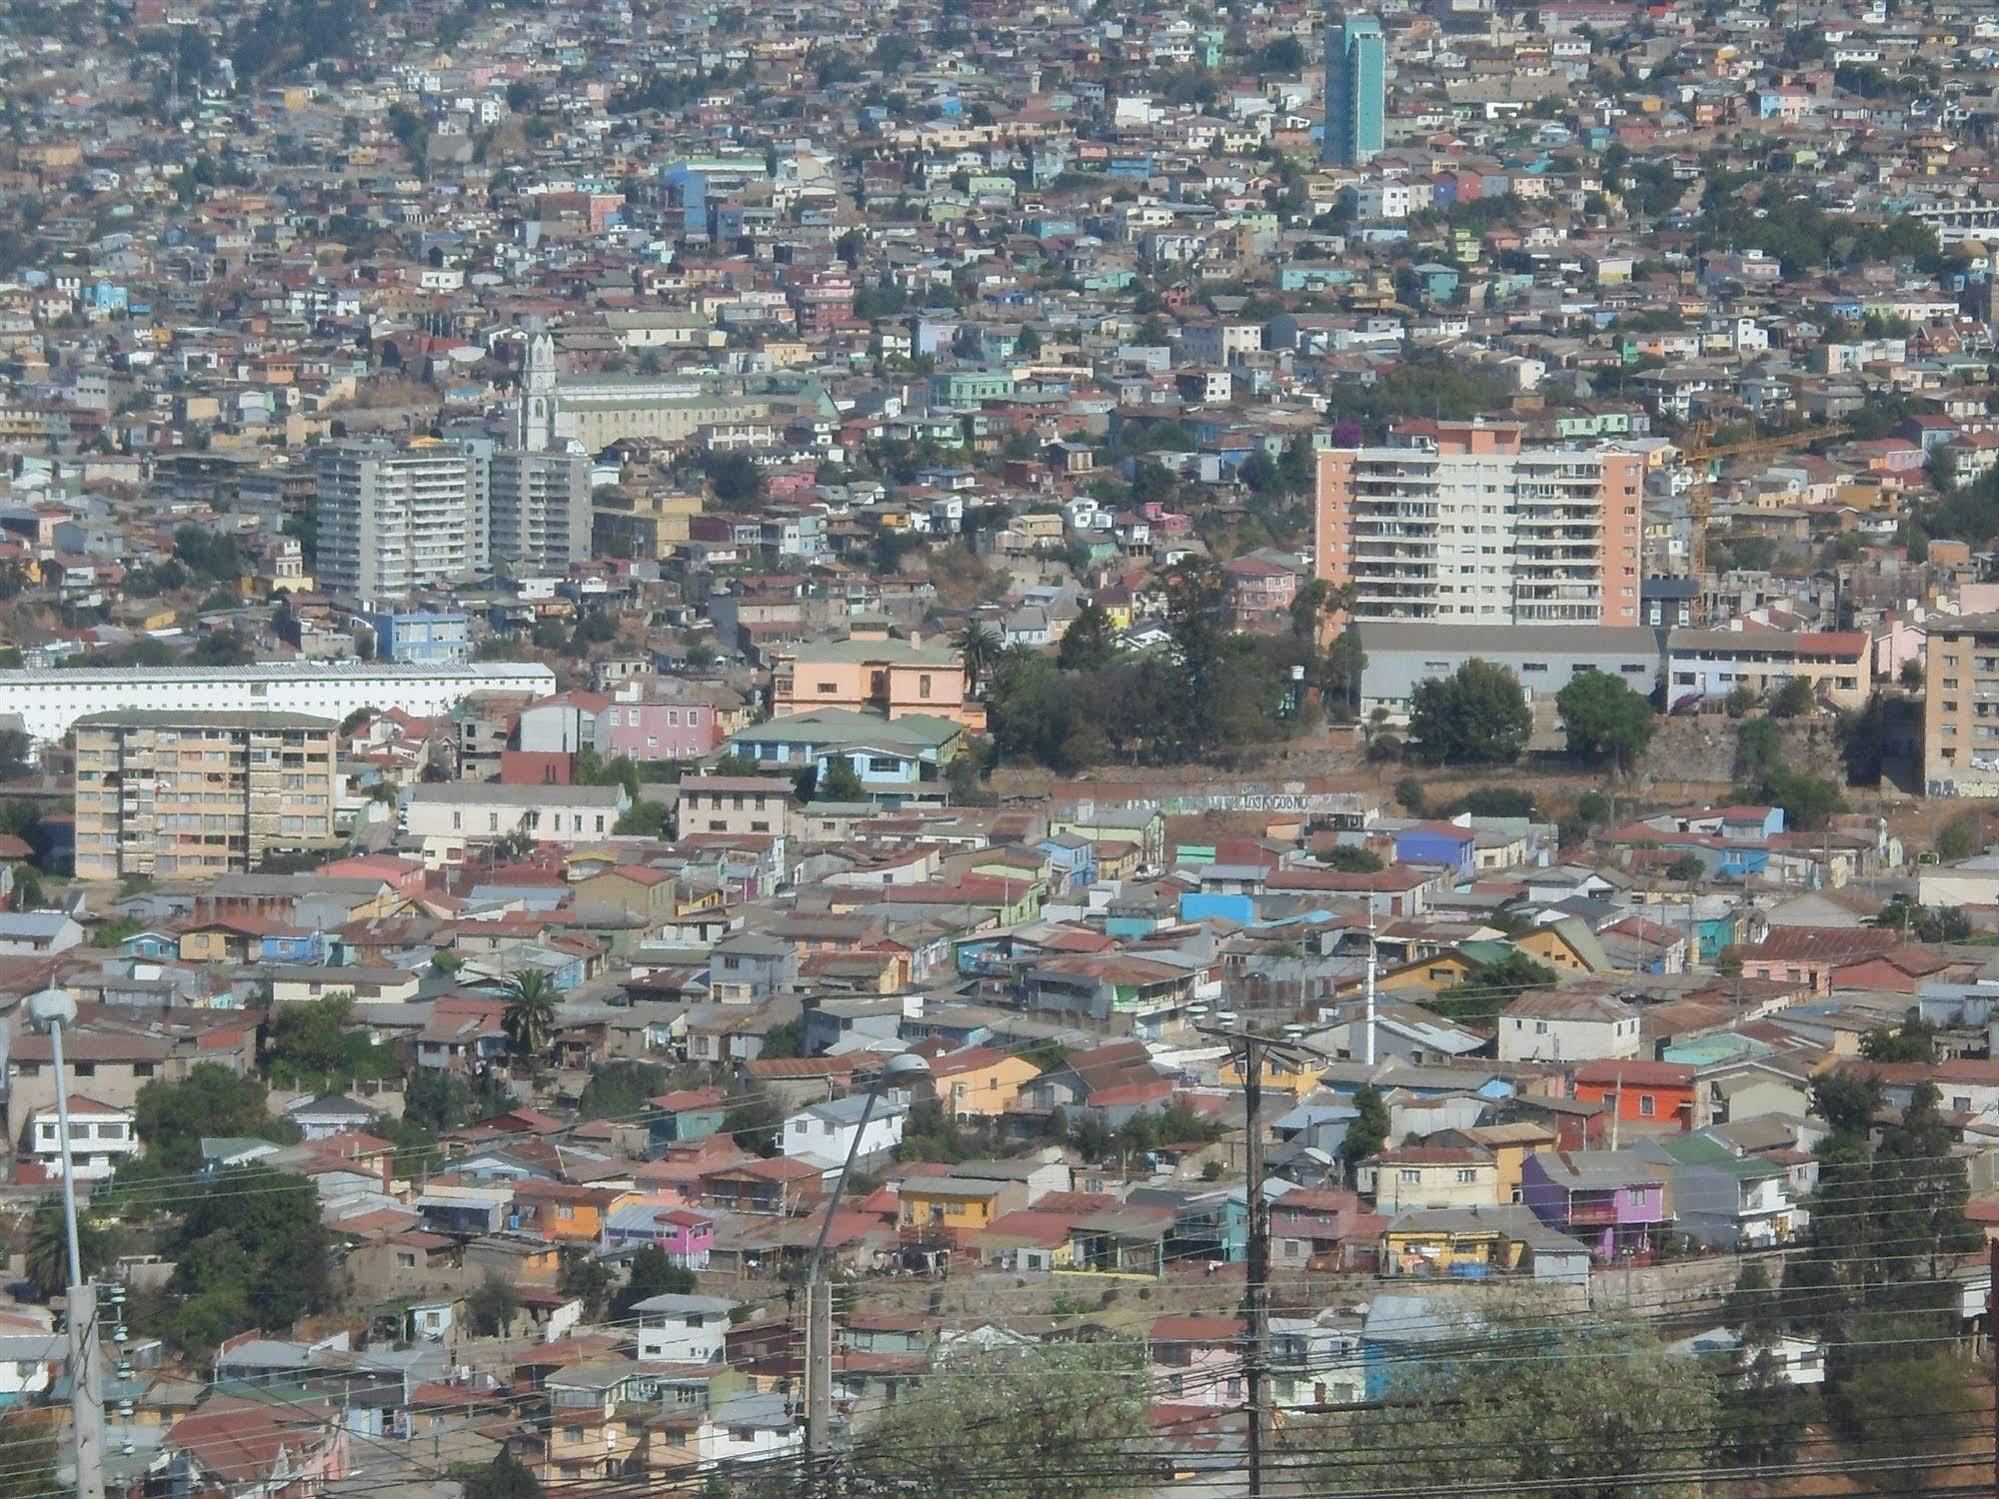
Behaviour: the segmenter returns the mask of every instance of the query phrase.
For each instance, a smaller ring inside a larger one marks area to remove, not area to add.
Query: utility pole
[[[1264,1153],[1262,1137],[1262,1072],[1272,1054],[1285,1055],[1303,1068],[1307,1056],[1326,1061],[1325,1053],[1294,1039],[1261,1036],[1251,1032],[1196,1027],[1197,1031],[1227,1044],[1243,1080],[1245,1106],[1247,1215],[1246,1280],[1243,1307],[1249,1333],[1244,1361],[1247,1406],[1246,1451],[1249,1499],[1264,1499],[1264,1466],[1275,1445],[1269,1389],[1269,1325],[1270,1231],[1269,1205],[1263,1189]]]
[[[1366,1005],[1365,1063],[1371,1070],[1376,1063],[1377,995],[1377,945],[1375,915],[1370,897],[1365,993]]]
[[[76,1017],[76,1000],[64,991],[48,989],[29,997],[29,1017],[47,1028],[51,1042],[55,1079],[69,1282],[66,1294],[66,1314],[72,1436],[76,1499],[104,1499],[103,1380],[97,1345],[96,1286],[85,1279],[81,1261],[67,1093],[69,1084],[64,1061],[62,1027]]]
[[[836,1213],[875,1107],[887,1085],[931,1075],[929,1061],[919,1053],[907,1052],[891,1057],[869,1086],[844,1163],[826,1202],[825,1209],[806,1268],[805,1429],[804,1433],[805,1493],[820,1494],[832,1491],[832,1476],[829,1470],[833,1372],[832,1317],[832,1287],[824,1272],[824,1255]]]
[[[1246,1155],[1247,1197],[1247,1280],[1244,1305],[1249,1325],[1249,1344],[1246,1362],[1248,1490],[1250,1499],[1261,1499],[1263,1491],[1263,1465],[1270,1410],[1268,1391],[1268,1339],[1269,1207],[1263,1188],[1264,1156],[1261,1134],[1261,1073],[1267,1049],[1257,1038],[1245,1036],[1243,1050],[1247,1143]],[[1370,1003],[1369,1043],[1372,1050],[1372,1008]]]
[[[1999,1239],[1990,1243],[1988,1264],[1987,1331],[1994,1364],[1995,1387],[1999,1387]],[[1999,1445],[1995,1445],[1993,1464],[1993,1499],[1999,1499]],[[1994,1416],[1994,1438],[1999,1440],[1999,1401],[1995,1401]]]

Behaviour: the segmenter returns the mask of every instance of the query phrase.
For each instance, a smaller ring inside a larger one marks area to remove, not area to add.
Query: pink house
[[[715,751],[726,736],[721,715],[713,705],[641,701],[612,703],[596,716],[596,750],[605,761],[621,756],[637,761],[699,759]]]
[[[346,1476],[348,1467],[348,1432],[340,1422],[327,1422],[323,1411],[287,1408],[220,1395],[174,1422],[161,1446],[168,1462],[165,1479],[177,1492],[199,1492],[234,1499],[315,1499],[329,1484]]]
[[[1161,1399],[1169,1404],[1228,1406],[1242,1403],[1244,1371],[1243,1343],[1247,1329],[1241,1318],[1215,1315],[1169,1315],[1156,1318],[1147,1340],[1153,1387],[1162,1392]]]
[[[612,1210],[605,1220],[601,1242],[605,1254],[649,1245],[663,1251],[674,1264],[696,1271],[706,1269],[715,1239],[714,1219],[704,1213],[679,1205],[664,1206],[656,1199],[630,1202]]]

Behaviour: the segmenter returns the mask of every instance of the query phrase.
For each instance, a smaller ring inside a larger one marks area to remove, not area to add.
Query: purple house
[[[1627,1256],[1648,1256],[1660,1247],[1673,1222],[1666,1173],[1660,1166],[1625,1151],[1552,1151],[1529,1156],[1523,1164],[1521,1198],[1542,1222],[1586,1244],[1597,1261],[1605,1264]]]
[[[1476,871],[1476,835],[1472,829],[1444,821],[1433,820],[1417,823],[1396,833],[1395,861],[1400,864],[1440,865],[1450,869],[1461,878],[1472,879]]]

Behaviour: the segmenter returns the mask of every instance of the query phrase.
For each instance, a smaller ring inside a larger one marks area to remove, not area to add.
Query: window
[[[1627,1188],[1626,1198],[1628,1205],[1641,1205],[1645,1202],[1647,1193],[1645,1188],[1640,1187]]]
[[[929,674],[922,674],[919,678],[919,696],[926,699],[931,696],[932,679]]]
[[[1642,1117],[1653,1117],[1656,1112],[1655,1096],[1648,1094],[1642,1094],[1639,1098],[1639,1112]]]
[[[1400,1183],[1413,1185],[1419,1183],[1421,1179],[1421,1171],[1414,1169],[1402,1169],[1399,1173]]]
[[[1457,1179],[1460,1184],[1471,1184],[1477,1181],[1477,1172],[1475,1168],[1460,1168],[1457,1172]]]

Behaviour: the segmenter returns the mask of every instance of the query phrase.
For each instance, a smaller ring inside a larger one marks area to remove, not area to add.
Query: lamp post
[[[78,1003],[67,991],[49,988],[30,996],[25,1004],[31,1021],[45,1029],[50,1037],[54,1069],[69,1278],[66,1305],[76,1499],[104,1499],[104,1452],[102,1372],[97,1355],[95,1287],[84,1276],[80,1251],[67,1091],[69,1084],[63,1053],[63,1026],[75,1020]]]
[[[890,1058],[868,1088],[852,1142],[828,1200],[807,1266],[806,1283],[807,1328],[805,1461],[808,1491],[821,1492],[826,1485],[818,1466],[827,1455],[831,1412],[832,1360],[831,1289],[824,1276],[824,1254],[834,1219],[876,1103],[891,1081],[911,1081],[932,1074],[928,1060],[915,1053],[902,1053]]]

